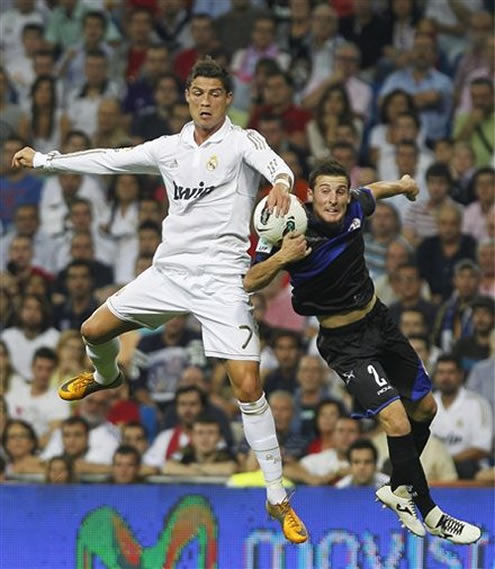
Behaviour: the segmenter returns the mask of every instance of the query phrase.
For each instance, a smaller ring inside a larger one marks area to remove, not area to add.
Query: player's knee
[[[381,411],[378,417],[383,428],[388,436],[405,436],[411,432],[411,426],[404,408],[400,402],[394,402]]]
[[[257,374],[246,374],[246,375],[239,384],[235,386],[236,396],[239,401],[247,402],[251,402],[256,401],[260,398],[262,394],[262,390],[261,383]]]
[[[92,316],[84,321],[81,327],[80,331],[83,338],[86,343],[92,344],[96,345],[102,342],[102,337],[94,317]]]
[[[423,421],[428,421],[433,420],[438,410],[438,406],[433,396],[429,396],[423,403],[420,408],[421,415]]]

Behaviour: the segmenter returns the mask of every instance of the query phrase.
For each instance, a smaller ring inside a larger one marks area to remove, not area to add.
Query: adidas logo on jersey
[[[173,180],[174,190],[174,199],[179,200],[188,200],[194,197],[197,198],[202,197],[209,194],[215,189],[215,186],[205,186],[204,182],[199,182],[198,188],[191,188],[179,186]]]
[[[354,218],[351,223],[348,229],[348,232],[358,229],[361,225],[361,222],[359,218]]]

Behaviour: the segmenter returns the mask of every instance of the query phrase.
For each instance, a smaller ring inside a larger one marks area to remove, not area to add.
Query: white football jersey
[[[162,242],[155,253],[154,264],[162,269],[168,266],[197,267],[217,274],[242,274],[249,266],[249,223],[261,175],[272,183],[281,174],[287,174],[293,180],[292,172],[282,159],[270,149],[265,140],[258,132],[234,126],[227,117],[221,128],[199,146],[194,139],[194,125],[191,121],[176,135],[162,137],[131,148],[115,149],[95,149],[63,155],[57,153],[35,154],[34,166],[49,170],[99,174],[138,173],[147,174],[160,174],[164,180],[169,202],[169,212],[162,225]]]

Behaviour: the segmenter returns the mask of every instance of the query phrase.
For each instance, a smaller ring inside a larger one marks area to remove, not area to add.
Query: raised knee
[[[98,328],[93,317],[91,317],[84,321],[81,327],[80,331],[84,341],[90,344],[97,344],[101,342],[101,334],[98,330]]]
[[[422,410],[424,414],[425,420],[433,420],[433,419],[437,413],[438,407],[437,403],[433,397],[431,397],[428,401],[428,402]]]
[[[239,385],[236,386],[236,396],[239,401],[247,402],[251,402],[256,401],[261,397],[262,393],[262,389],[261,384],[257,375],[255,374],[246,374],[242,381]]]
[[[379,413],[379,420],[387,435],[392,436],[405,436],[411,432],[411,425],[402,404],[393,403]]]

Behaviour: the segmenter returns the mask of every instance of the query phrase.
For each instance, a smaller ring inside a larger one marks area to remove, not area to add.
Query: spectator
[[[237,464],[234,456],[226,449],[218,449],[221,439],[220,423],[213,417],[206,414],[200,414],[193,422],[189,445],[181,450],[181,457],[172,458],[166,462],[162,470],[164,474],[180,476],[229,476],[237,471]]]
[[[1,284],[0,291],[0,332],[4,330],[5,328],[13,326],[15,322],[15,315],[17,311],[20,300],[20,293],[18,284],[13,275],[7,272],[0,273]]]
[[[314,421],[314,429],[316,436],[308,446],[306,454],[313,454],[334,448],[334,435],[337,422],[339,418],[345,415],[342,405],[338,401],[331,399],[325,399],[320,401],[315,410]]]
[[[489,337],[489,344],[490,350],[489,357],[475,364],[470,372],[468,380],[466,383],[467,388],[488,400],[491,406],[492,412],[495,412],[495,330],[492,330]]]
[[[438,408],[437,414],[431,428],[433,434],[439,437],[446,445],[453,459],[460,478],[471,479],[479,468],[479,461],[488,456],[490,452],[493,433],[493,421],[492,412],[488,401],[477,394],[463,387],[463,372],[460,364],[456,358],[448,354],[444,354],[438,358],[434,376],[434,383],[438,391],[434,395]]]
[[[270,114],[281,117],[290,142],[297,147],[302,148],[306,148],[306,127],[312,115],[293,103],[293,86],[291,77],[288,72],[279,70],[271,73],[267,76],[264,88],[264,104],[255,109],[249,120],[248,128],[259,130],[261,120],[265,115]]]
[[[37,349],[32,360],[32,379],[30,383],[18,383],[6,393],[6,400],[10,410],[10,418],[26,420],[32,426],[38,438],[40,447],[44,448],[52,432],[60,425],[61,421],[69,416],[70,410],[58,397],[55,390],[51,388],[50,381],[57,365],[57,357],[54,351],[48,348],[43,347]]]
[[[167,46],[170,51],[176,51],[191,45],[192,42],[189,23],[190,17],[188,10],[186,8],[184,0],[166,1],[162,0],[157,3],[157,10],[154,17],[155,25],[155,30],[159,37]]]
[[[134,447],[139,453],[141,457],[145,454],[149,447],[149,438],[145,426],[139,422],[129,422],[129,423],[122,425],[122,444],[128,446]]]
[[[54,325],[58,330],[63,331],[69,329],[79,330],[82,324],[94,311],[99,306],[93,294],[94,290],[94,281],[92,267],[88,261],[80,260],[72,260],[66,268],[66,284],[67,294],[65,302],[54,307],[53,316]]]
[[[347,457],[347,453],[351,444],[360,436],[358,421],[345,417],[340,417],[337,422],[334,434],[334,438],[335,448],[324,450],[318,453],[306,455],[294,468],[284,474],[295,481],[299,481],[312,485],[323,485],[334,484],[349,473],[349,463]]]
[[[50,273],[54,273],[54,245],[50,238],[40,227],[39,211],[37,206],[33,204],[27,204],[21,205],[16,209],[14,216],[14,224],[9,232],[0,238],[0,267],[5,270],[7,258],[7,253],[12,239],[16,236],[22,236],[31,239],[33,250],[33,266],[42,267]]]
[[[472,311],[471,304],[475,297],[478,291],[480,278],[480,272],[479,268],[475,263],[468,259],[460,260],[455,266],[453,282],[454,288],[454,292],[449,300],[442,304],[439,309],[437,315],[432,337],[434,343],[446,352],[450,351],[456,341],[472,334]]]
[[[159,223],[151,221],[141,221],[138,230],[138,255],[154,255],[156,249],[161,241],[161,227]]]
[[[299,335],[292,331],[285,331],[281,330],[276,333],[273,339],[273,352],[278,363],[278,367],[268,374],[265,379],[264,391],[268,395],[277,390],[284,390],[294,394],[297,387],[296,372],[299,360],[301,356],[301,340]]]
[[[38,445],[38,441],[34,430],[30,424],[20,419],[9,419],[6,424],[2,436],[2,445],[7,455],[8,460],[6,470],[7,478],[11,476],[27,474],[40,473],[43,471],[43,467],[37,455]]]
[[[475,165],[475,158],[473,150],[470,144],[464,141],[458,141],[454,144],[452,156],[448,162],[453,183],[453,187],[451,191],[451,197],[457,202],[464,205],[469,205],[474,199],[472,184],[472,179],[475,172],[474,163]]]
[[[159,472],[170,458],[176,458],[182,449],[190,443],[190,438],[194,421],[205,409],[207,402],[206,394],[195,386],[187,386],[178,388],[175,395],[175,406],[178,420],[176,425],[159,433],[154,441],[143,457],[144,464],[155,468],[155,472]]]
[[[409,342],[412,346],[422,361],[427,373],[432,375],[436,361],[441,352],[439,348],[431,344],[429,337],[425,334],[409,334],[408,337]]]
[[[447,134],[447,125],[452,103],[452,94],[453,90],[451,80],[445,75],[436,70],[433,66],[437,55],[435,40],[424,33],[415,37],[411,60],[411,66],[403,70],[399,70],[391,74],[386,80],[379,95],[383,97],[395,89],[400,88],[413,96],[415,105],[419,111],[427,139],[433,141]]]
[[[139,77],[140,71],[145,61],[148,49],[153,39],[153,17],[151,13],[148,9],[144,8],[134,8],[130,15],[127,30],[127,41],[122,54],[125,64],[124,76],[126,81],[131,84]]]
[[[16,393],[18,390],[22,390],[26,383],[24,379],[19,374],[15,372],[10,360],[10,355],[6,343],[2,340],[0,340],[0,396],[7,397],[10,392]]]
[[[153,106],[147,107],[139,112],[134,119],[131,133],[140,140],[139,142],[170,134],[171,130],[169,122],[172,113],[173,107],[179,100],[180,96],[178,80],[172,73],[160,75],[156,80],[153,92]]]
[[[423,311],[410,308],[412,309],[405,309],[401,312],[398,324],[401,332],[408,338],[415,335],[429,335],[430,331],[427,326],[426,317]]]
[[[309,440],[314,437],[315,416],[317,408],[321,401],[328,397],[328,389],[325,383],[325,371],[324,364],[320,357],[309,355],[303,355],[299,361],[296,378],[298,386],[294,394],[294,421],[292,427],[293,430]]]
[[[390,43],[390,33],[387,28],[386,23],[380,16],[374,13],[372,6],[367,0],[352,0],[353,10],[352,15],[341,18],[339,24],[339,31],[347,40],[353,42],[359,47],[361,54],[361,67],[365,70],[370,70],[375,66],[383,54],[384,47]]]
[[[475,259],[475,253],[476,243],[472,237],[461,232],[462,222],[462,213],[458,207],[452,204],[443,204],[436,213],[438,231],[437,235],[423,240],[417,251],[417,260],[421,275],[429,284],[432,294],[432,300],[436,302],[447,299],[452,293],[454,282],[453,278],[455,264],[464,259]]]
[[[141,482],[140,474],[141,456],[139,452],[134,446],[126,445],[121,445],[116,450],[113,456],[112,462],[110,482],[114,484],[135,484]]]
[[[37,24],[41,26],[43,23],[43,17],[37,6],[35,6],[35,0],[15,0],[10,9],[5,9],[2,14],[0,25],[0,53],[4,61],[17,54],[22,51],[22,31],[27,24]]]
[[[236,51],[233,56],[231,64],[231,68],[234,79],[234,98],[233,107],[240,111],[247,112],[249,108],[251,97],[251,82],[253,81],[256,67],[259,60],[263,58],[269,58],[278,62],[283,69],[287,68],[289,63],[287,54],[282,53],[275,42],[275,22],[270,15],[259,15],[256,19],[253,26],[250,44],[245,48]]]
[[[176,76],[181,82],[184,85],[190,72],[197,60],[205,56],[213,53],[218,46],[213,20],[211,16],[206,13],[201,14],[197,13],[192,16],[190,24],[191,35],[193,42],[193,46],[180,51],[176,54],[174,62],[174,72]]]
[[[147,48],[145,59],[139,75],[133,82],[128,85],[127,92],[123,101],[123,110],[126,116],[126,121],[130,122],[131,118],[144,111],[150,109],[154,106],[154,92],[159,78],[162,74],[170,72],[170,58],[169,51],[164,44],[152,44]]]
[[[423,298],[422,291],[424,283],[421,279],[417,265],[411,263],[399,265],[396,274],[398,285],[399,300],[390,305],[390,314],[396,323],[399,323],[402,312],[406,309],[420,310],[424,313],[428,330],[432,330],[435,319],[436,311],[437,307]]]
[[[90,176],[67,173],[61,173],[48,179],[44,186],[40,206],[41,229],[51,237],[59,236],[71,228],[68,222],[69,208],[76,199],[88,199],[89,207],[96,215],[96,222],[105,215],[108,210],[101,189]],[[68,250],[69,243],[65,235],[64,242]]]
[[[489,357],[490,353],[490,335],[494,327],[495,321],[495,302],[491,297],[478,296],[471,302],[472,316],[472,325],[473,331],[471,335],[459,339],[454,345],[452,351],[453,356],[460,361],[466,377],[471,371],[473,367],[476,363]]]
[[[401,225],[397,209],[387,201],[378,201],[376,205],[374,213],[370,220],[370,232],[365,234],[365,256],[366,264],[370,273],[371,277],[375,280],[386,272],[386,259],[388,248],[399,236]]]
[[[94,146],[100,148],[119,148],[131,145],[131,138],[127,128],[123,124],[120,100],[113,98],[105,98],[100,101],[97,113],[97,126],[96,131],[93,137]]]
[[[471,89],[472,109],[470,112],[462,113],[456,118],[454,129],[454,136],[456,140],[464,140],[470,142],[476,158],[476,166],[480,167],[489,166],[492,162],[495,143],[495,126],[494,87],[491,79],[487,78],[478,78],[471,81]]]
[[[75,86],[67,93],[66,108],[66,114],[62,120],[62,137],[71,129],[81,130],[90,137],[94,136],[97,129],[97,118],[98,108],[102,100],[106,98],[119,97],[119,87],[109,79],[109,73],[108,60],[104,52],[100,50],[95,50],[87,53],[85,63],[85,80],[82,86]]]
[[[477,200],[466,207],[463,218],[463,225],[462,229],[463,233],[470,235],[475,239],[479,241],[488,238],[488,219],[495,209],[495,169],[490,167],[485,167],[477,170],[473,177],[472,183]]]
[[[54,431],[42,454],[42,460],[46,461],[56,455],[64,454],[74,460],[74,471],[78,474],[105,474],[109,472],[112,457],[115,450],[119,445],[120,434],[117,428],[104,419],[109,408],[109,401],[108,394],[100,393],[95,393],[81,402],[77,409],[78,415],[69,417],[63,421],[61,427]]]
[[[403,234],[413,246],[417,247],[424,238],[435,236],[437,232],[436,214],[442,205],[449,203],[454,203],[449,196],[452,186],[452,179],[447,165],[439,163],[434,163],[426,170],[426,185],[428,192],[428,199],[423,199],[416,203],[412,203],[407,209],[404,216]]]
[[[28,292],[28,286],[33,276],[37,276],[46,281],[51,281],[51,275],[47,273],[41,268],[32,264],[33,254],[33,247],[31,238],[26,236],[18,235],[13,238],[9,245],[7,261],[7,271],[13,278],[19,291],[25,294]]]
[[[35,78],[33,67],[33,59],[34,55],[42,46],[43,26],[38,24],[31,23],[25,25],[22,31],[22,40],[23,50],[11,56],[11,58],[5,61],[5,65],[14,89],[21,100],[25,100],[29,94],[31,86]]]
[[[10,101],[11,92],[12,90],[6,70],[0,65],[0,111],[2,119],[0,123],[0,146],[2,146],[6,139],[13,136],[19,130],[19,126],[24,116],[21,106]]]
[[[56,348],[56,352],[58,365],[51,378],[51,387],[56,388],[68,379],[77,375],[86,368],[86,362],[85,345],[78,330],[69,330],[62,331],[59,337]]]
[[[481,280],[479,288],[480,294],[486,295],[491,297],[495,300],[495,238],[491,238],[481,241],[478,245],[477,254],[477,258],[481,273]]]
[[[213,23],[219,44],[226,50],[229,56],[232,56],[237,50],[241,50],[247,46],[252,35],[252,31],[257,18],[260,14],[260,10],[248,0],[234,0],[230,2],[230,9],[216,18]]]
[[[273,413],[277,436],[280,446],[283,465],[284,476],[291,478],[289,474],[291,467],[297,468],[297,462],[303,455],[308,441],[293,431],[291,427],[294,417],[294,401],[292,395],[285,391],[279,390],[272,392],[268,399]],[[249,448],[245,440],[240,446],[238,458],[241,465],[241,471],[253,471],[259,468],[257,460],[253,450]],[[246,460],[244,456],[248,452]]]
[[[144,358],[145,364],[141,369],[139,379],[133,386],[135,397],[142,404],[157,406],[164,410],[174,398],[179,380],[183,371],[190,365],[194,363],[194,354],[202,353],[201,335],[187,328],[187,320],[185,316],[178,316],[172,320],[168,321],[162,332],[145,336],[139,343],[137,348]]]
[[[390,242],[386,249],[385,258],[385,272],[379,277],[374,279],[375,289],[376,294],[383,302],[389,306],[393,303],[399,301],[399,292],[400,284],[398,280],[398,267],[411,262],[412,252],[406,240],[400,238]],[[422,289],[422,296],[429,295],[429,286],[425,283]],[[377,205],[383,203],[379,201]]]
[[[39,205],[43,183],[39,178],[27,174],[25,169],[11,167],[12,158],[16,152],[25,146],[25,142],[15,135],[8,138],[3,142],[2,149],[0,176],[0,221],[4,229],[8,229],[14,217],[14,213],[20,205],[28,204]]]
[[[32,374],[31,363],[36,350],[41,347],[48,347],[54,349],[58,339],[59,332],[50,326],[49,313],[49,307],[40,299],[32,295],[25,295],[22,299],[18,314],[18,325],[2,331],[1,338],[6,344],[11,356],[14,369],[27,380],[31,380]]]
[[[74,477],[72,465],[72,461],[67,457],[63,455],[51,457],[46,466],[45,477],[45,482],[48,484],[66,484],[74,482]]]
[[[337,482],[335,486],[340,489],[356,486],[371,486],[378,488],[388,482],[389,476],[377,471],[377,463],[378,455],[377,450],[373,443],[366,439],[358,439],[350,445],[347,455],[350,466],[350,473],[346,476]]]

